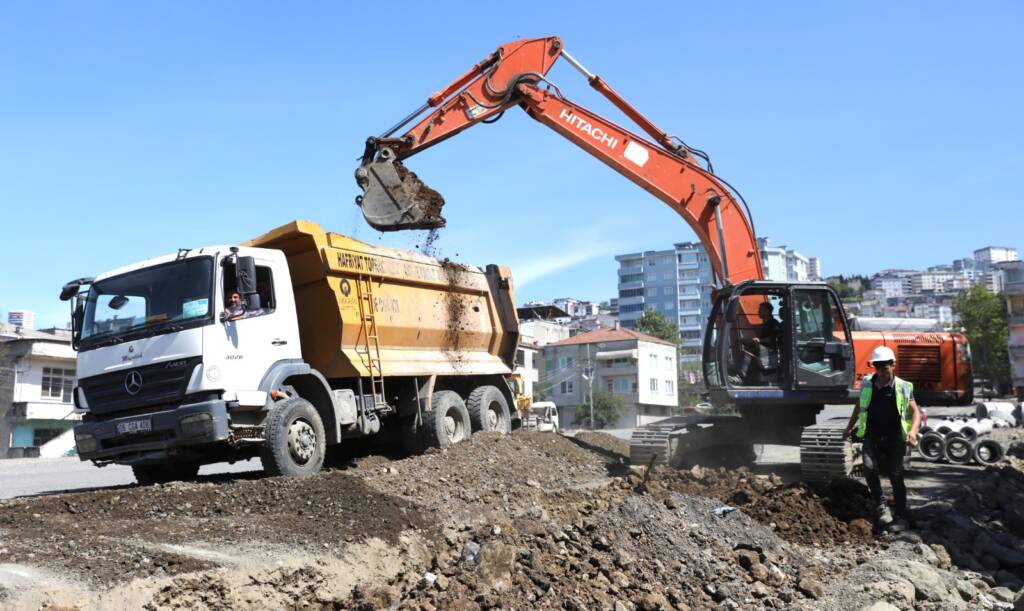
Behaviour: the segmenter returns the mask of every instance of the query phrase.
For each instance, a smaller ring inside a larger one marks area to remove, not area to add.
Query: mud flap
[[[356,180],[364,194],[356,199],[368,224],[380,231],[394,231],[410,229],[436,229],[444,226],[446,222],[440,213],[445,201],[440,194],[423,183],[415,174],[404,167],[388,149],[381,151],[380,159],[358,167],[355,173]]]

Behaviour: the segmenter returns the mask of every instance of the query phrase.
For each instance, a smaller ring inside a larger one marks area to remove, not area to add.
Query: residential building
[[[920,293],[924,291],[934,292],[943,290],[944,283],[963,277],[959,273],[955,272],[951,269],[934,269],[916,274],[911,277],[911,293]]]
[[[792,249],[788,248],[784,245],[776,247],[771,247],[768,238],[759,238],[758,243],[765,279],[783,282],[804,282],[812,280],[810,259]]]
[[[36,331],[28,329],[7,327],[0,338],[0,458],[31,456],[60,456],[74,451],[73,427],[82,417],[73,411],[72,391],[75,385],[75,354],[71,347],[69,331],[59,329]]]
[[[623,328],[632,328],[645,310],[656,310],[679,328],[681,344],[686,352],[685,358],[697,358],[702,339],[704,324],[710,313],[713,272],[706,252],[701,244],[694,242],[680,242],[672,250],[650,251],[616,256],[619,263],[618,302],[619,320]]]
[[[1018,261],[999,263],[1004,279],[1004,291],[1007,298],[1009,333],[1008,342],[1012,384],[1019,399],[1024,399],[1024,262]]]
[[[890,275],[879,275],[871,278],[871,290],[883,293],[887,299],[893,299],[901,297],[909,293],[909,277],[904,283],[904,278]]]
[[[557,298],[552,301],[552,304],[567,313],[573,318],[580,318],[597,315],[599,312],[599,305],[590,301],[582,300],[571,298]]]
[[[534,395],[534,390],[539,381],[540,357],[540,347],[536,344],[525,341],[521,339],[517,350],[516,361],[516,366],[514,373],[519,375],[523,381],[523,394],[531,399]],[[515,409],[513,405],[509,407]]]
[[[918,272],[913,272],[905,275],[892,273],[886,273],[882,272],[874,276],[870,282],[872,290],[882,290],[885,294],[886,298],[899,298],[912,292],[912,276]]]
[[[820,260],[819,257],[808,257],[808,280],[813,281],[822,281]]]
[[[540,373],[541,386],[546,398],[555,402],[558,408],[563,429],[586,425],[586,418],[579,422],[575,417],[577,407],[589,405],[589,389],[604,389],[622,397],[627,407],[611,428],[632,428],[669,416],[678,404],[677,382],[678,368],[675,344],[655,337],[620,327],[580,334],[540,348],[544,361]]]
[[[567,338],[572,335],[571,317],[561,309],[551,305],[528,305],[516,309],[520,322],[520,342],[534,345],[538,347]]]
[[[974,251],[974,258],[979,271],[989,271],[995,268],[996,264],[1004,262],[1015,261],[1020,259],[1017,248],[994,246],[988,246]]]

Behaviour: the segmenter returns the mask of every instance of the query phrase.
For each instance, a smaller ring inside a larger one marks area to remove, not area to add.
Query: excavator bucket
[[[433,229],[443,227],[446,222],[440,213],[445,201],[440,194],[426,185],[400,162],[390,156],[361,166],[356,171],[356,180],[364,193],[357,201],[367,222],[376,229],[382,231],[394,231],[410,229]]]

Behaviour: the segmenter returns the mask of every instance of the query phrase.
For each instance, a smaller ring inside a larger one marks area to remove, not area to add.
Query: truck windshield
[[[85,350],[113,343],[205,325],[213,318],[213,257],[194,257],[133,271],[96,282],[91,287],[86,300],[81,332],[81,349]]]

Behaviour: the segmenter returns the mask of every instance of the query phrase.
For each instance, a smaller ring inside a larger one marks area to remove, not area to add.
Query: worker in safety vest
[[[880,346],[872,352],[870,360],[877,373],[863,377],[859,399],[844,433],[844,438],[849,438],[856,428],[856,435],[863,440],[863,454],[865,478],[876,506],[876,519],[879,526],[885,527],[892,523],[893,519],[885,503],[879,477],[880,472],[886,474],[892,486],[896,517],[905,522],[909,522],[903,473],[903,461],[907,446],[916,445],[920,420],[920,411],[913,397],[913,384],[894,376],[895,355],[890,348]]]

